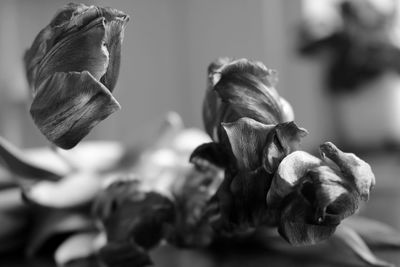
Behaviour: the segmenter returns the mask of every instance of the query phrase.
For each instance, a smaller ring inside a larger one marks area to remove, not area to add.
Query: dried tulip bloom
[[[367,199],[371,187],[375,183],[374,176],[369,165],[352,154],[344,153],[330,143],[323,144],[320,149],[325,156],[322,160],[302,151],[297,151],[301,139],[307,134],[306,130],[296,126],[290,106],[277,92],[274,88],[276,77],[273,71],[267,69],[262,63],[249,61],[244,59],[233,61],[226,59],[220,59],[209,66],[209,88],[207,89],[203,112],[205,127],[214,142],[202,145],[193,152],[192,160],[195,164],[199,157],[225,168],[225,179],[210,203],[208,213],[211,222],[217,230],[230,233],[246,231],[263,225],[277,226],[280,233],[291,244],[306,244],[315,243],[329,237],[343,219],[355,213],[361,200]]]
[[[357,211],[361,201],[367,201],[371,189],[375,183],[375,178],[370,167],[367,163],[351,153],[344,153],[331,143],[327,143],[320,145],[321,159],[302,151],[297,151],[290,154],[282,160],[275,174],[267,196],[267,204],[271,214],[276,220],[280,234],[289,242],[294,245],[313,244],[325,239],[332,235],[341,221]]]
[[[39,32],[31,47],[25,54],[25,63],[27,76],[33,95],[33,100],[30,111],[36,125],[49,141],[64,149],[73,148],[98,123],[121,107],[111,94],[115,86],[119,72],[121,53],[121,45],[125,26],[129,19],[129,16],[120,11],[114,9],[70,3],[57,13],[48,26]]]

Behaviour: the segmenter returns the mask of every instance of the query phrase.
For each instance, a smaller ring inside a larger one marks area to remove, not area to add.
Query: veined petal
[[[53,75],[41,85],[33,101],[30,111],[35,123],[41,131],[49,140],[62,148],[67,149],[74,147],[83,137],[87,135],[92,128],[98,123],[120,108],[118,103],[107,89],[88,72],[86,71],[80,73],[76,72],[62,73],[56,73]]]
[[[60,72],[80,72],[87,71],[98,81],[105,73],[107,69],[109,60],[109,54],[105,45],[105,37],[106,31],[104,18],[97,18],[78,31],[68,35],[61,40],[51,48],[41,62],[37,75],[35,84],[38,91],[42,82],[55,73]]]
[[[232,123],[223,123],[222,125],[226,132],[229,140],[232,151],[236,159],[239,169],[253,170],[261,166],[261,158],[263,149],[266,145],[268,133],[274,128],[274,125],[266,125],[254,120],[250,118],[242,118],[237,121]]]
[[[222,100],[227,103],[242,117],[249,117],[265,124],[276,124],[282,122],[282,113],[279,101],[279,96],[276,91],[272,86],[275,80],[272,76],[276,75],[274,71],[268,70],[261,62],[253,62],[243,59],[229,62],[220,69],[221,75],[220,79],[214,88]]]

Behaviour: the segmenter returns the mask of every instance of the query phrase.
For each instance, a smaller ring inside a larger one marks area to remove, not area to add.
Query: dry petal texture
[[[120,108],[119,104],[111,94],[115,86],[118,77],[121,57],[121,45],[125,26],[129,19],[129,16],[120,11],[114,9],[71,3],[66,6],[57,13],[48,26],[39,32],[31,47],[25,54],[25,63],[27,76],[33,95],[33,100],[30,111],[34,122],[47,139],[61,148],[68,149],[74,147],[98,123]]]
[[[375,179],[370,167],[367,163],[352,154],[343,152],[330,142],[320,146],[321,159],[302,151],[298,151],[301,139],[307,135],[307,131],[294,123],[293,111],[289,103],[280,96],[274,87],[277,80],[275,72],[266,68],[262,63],[245,59],[233,60],[222,58],[214,62],[209,67],[208,86],[203,107],[203,117],[206,130],[215,142],[204,144],[197,148],[191,156],[191,161],[196,164],[200,159],[208,161],[225,169],[225,178],[216,193],[211,199],[206,215],[218,233],[231,233],[247,231],[260,226],[277,226],[280,234],[291,244],[312,244],[330,237],[343,219],[355,213],[363,200],[367,200]]]
[[[227,58],[221,58],[209,65],[208,86],[203,107],[203,118],[206,130],[215,142],[202,145],[193,152],[191,159],[195,164],[201,158],[226,169],[224,181],[212,199],[207,214],[215,228],[228,232],[245,231],[250,228],[266,223],[268,213],[265,198],[274,173],[280,162],[286,155],[297,149],[300,139],[307,134],[306,130],[297,127],[293,120],[293,112],[288,102],[279,96],[274,87],[277,82],[277,76],[276,72],[267,68],[260,62],[245,59],[231,60]]]
[[[343,219],[355,213],[363,200],[367,200],[371,189],[375,183],[375,179],[370,167],[367,163],[351,153],[345,153],[329,142],[320,146],[322,160],[302,151],[293,152],[282,160],[275,175],[267,196],[267,204],[278,225],[280,234],[289,242],[296,245],[305,244],[312,244],[327,238],[332,234]]]

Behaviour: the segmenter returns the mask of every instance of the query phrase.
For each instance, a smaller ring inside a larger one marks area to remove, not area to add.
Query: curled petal
[[[120,108],[118,103],[107,89],[100,82],[99,84],[89,72],[85,71],[81,73],[74,72],[66,73],[56,73],[53,75],[41,85],[33,101],[30,112],[36,124],[44,135],[51,141],[62,148],[69,149],[73,147],[98,123]]]
[[[221,78],[214,88],[223,102],[227,103],[242,117],[249,117],[266,124],[276,124],[282,121],[282,114],[278,94],[269,82],[269,76],[274,75],[272,71],[267,69],[261,62],[251,62],[243,59],[235,61],[223,66],[221,70]]]
[[[331,220],[327,220],[322,224],[316,223],[314,219],[314,209],[311,203],[300,194],[297,193],[290,196],[291,200],[282,210],[279,222],[278,229],[279,233],[292,245],[304,245],[315,244],[323,240],[325,240],[333,234],[340,221],[336,220],[336,218],[328,218]]]
[[[295,151],[284,158],[281,162],[275,174],[269,191],[267,195],[267,203],[270,208],[278,208],[281,204],[282,200],[288,195],[293,192],[295,188],[300,181],[300,179],[304,177],[310,168],[320,166],[321,160],[303,151]]]
[[[109,61],[106,72],[100,79],[101,83],[103,84],[112,92],[116,84],[119,73],[120,64],[121,58],[121,48],[125,26],[129,19],[129,17],[125,15],[125,16],[111,21],[106,24],[106,32],[105,45],[109,54]]]
[[[267,138],[268,134],[274,126],[272,125],[266,125],[249,118],[242,118],[237,121],[232,123],[223,123],[222,125],[226,132],[229,140],[232,151],[236,159],[239,169],[253,170],[259,167],[261,162],[261,157],[262,149],[266,146]]]
[[[99,18],[86,25],[83,30],[67,36],[57,43],[46,55],[41,62],[36,78],[35,88],[38,89],[42,81],[53,74],[59,72],[78,72],[87,71],[98,81],[105,73],[108,65],[109,57],[109,53],[104,45],[105,41],[105,29],[104,18]]]
[[[347,153],[343,152],[337,148],[333,143],[327,142],[320,146],[321,155],[329,159],[335,163],[340,169],[343,175],[344,179],[350,183],[356,190],[360,195],[362,200],[367,200],[371,189],[375,184],[375,177],[373,173],[369,164],[362,160],[352,153]]]
[[[267,141],[266,145],[263,152],[263,165],[266,171],[270,173],[274,173],[282,160],[287,155],[294,151],[298,149],[301,139],[309,133],[305,129],[297,127],[297,125],[292,121],[290,122],[282,123],[275,126],[269,135]]]

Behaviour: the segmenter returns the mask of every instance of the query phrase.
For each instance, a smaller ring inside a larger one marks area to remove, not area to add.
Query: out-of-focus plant
[[[147,252],[158,244],[162,239],[178,246],[200,247],[210,244],[214,237],[214,232],[202,215],[208,201],[222,181],[223,173],[221,169],[205,163],[200,170],[188,162],[188,158],[195,147],[210,140],[205,133],[196,129],[184,129],[179,116],[171,112],[154,138],[143,142],[149,144],[144,147],[127,149],[117,142],[85,142],[73,150],[56,153],[51,149],[22,152],[4,139],[0,140],[0,162],[13,178],[6,179],[9,186],[0,192],[0,197],[5,198],[0,210],[0,220],[7,222],[0,234],[0,243],[8,245],[0,248],[2,252],[23,248],[28,256],[35,256],[46,248],[54,252],[55,259],[60,267],[73,261],[90,257],[95,257],[108,266],[146,266],[152,262]],[[19,245],[8,241],[20,241]],[[52,244],[60,244],[49,249]]]
[[[59,10],[50,23],[38,34],[31,47],[25,54],[25,64],[28,81],[33,93],[33,100],[30,111],[36,125],[49,141],[62,148],[67,149],[74,147],[98,123],[120,108],[119,104],[112,95],[118,77],[121,57],[121,45],[126,24],[130,17],[122,12],[115,9],[71,3]]]
[[[308,14],[304,17],[300,33],[300,52],[305,55],[310,55],[326,53],[328,57],[321,57],[324,59],[328,58],[328,68],[326,75],[328,88],[334,93],[357,90],[364,84],[389,71],[396,73],[400,73],[400,43],[398,27],[399,19],[399,6],[396,0],[391,1],[367,0],[338,0],[325,3],[314,3],[317,5],[329,5],[331,12],[330,16],[325,16],[324,13]]]

